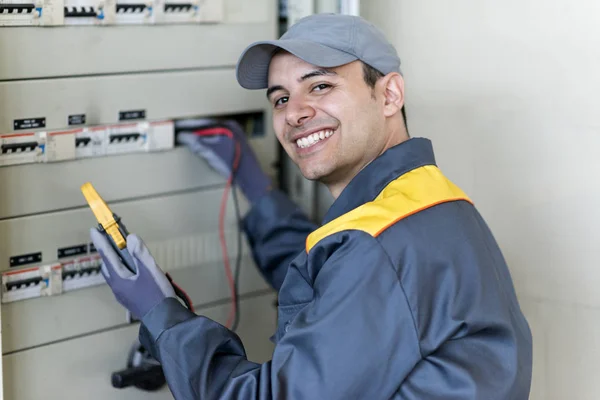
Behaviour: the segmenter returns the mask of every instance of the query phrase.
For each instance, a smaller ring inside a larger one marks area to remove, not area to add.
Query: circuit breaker
[[[47,26],[62,25],[64,21],[63,5],[62,1],[48,0],[29,1],[13,0],[0,0],[0,26]]]

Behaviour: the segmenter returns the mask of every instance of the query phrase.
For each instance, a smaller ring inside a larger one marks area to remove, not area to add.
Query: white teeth
[[[297,140],[296,143],[299,148],[306,148],[312,146],[320,141],[330,137],[335,132],[331,130],[322,130],[322,131],[314,133],[303,138]]]

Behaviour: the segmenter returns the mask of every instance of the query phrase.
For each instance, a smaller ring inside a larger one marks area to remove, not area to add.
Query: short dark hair
[[[363,68],[363,77],[365,82],[370,88],[374,88],[377,81],[385,75],[378,70],[363,62],[362,64]],[[408,132],[406,114],[404,105],[401,110],[401,111],[405,125]]]

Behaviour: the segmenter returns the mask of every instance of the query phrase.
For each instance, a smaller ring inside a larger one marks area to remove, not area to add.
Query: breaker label
[[[86,123],[86,115],[84,114],[78,114],[74,115],[69,115],[68,118],[68,125],[71,126],[78,125],[82,125]]]
[[[134,120],[141,119],[145,119],[146,117],[146,111],[144,110],[131,110],[127,111],[120,111],[119,114],[119,121]]]
[[[84,244],[80,245],[73,246],[61,248],[60,247],[57,251],[57,258],[59,259],[67,257],[71,257],[80,255],[87,254],[88,250],[88,248],[87,244]]]
[[[40,252],[33,253],[27,254],[10,257],[10,267],[16,267],[24,265],[41,262],[42,260],[42,253]]]
[[[31,129],[42,128],[46,127],[46,118],[30,118],[28,119],[20,119],[14,120],[13,125],[15,130]]]

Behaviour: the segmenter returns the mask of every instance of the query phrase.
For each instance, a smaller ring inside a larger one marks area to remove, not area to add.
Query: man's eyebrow
[[[334,76],[338,74],[331,70],[321,68],[307,73],[302,76],[298,79],[298,82],[302,82],[308,79],[318,76]],[[273,86],[269,87],[266,93],[268,99],[272,93],[280,90],[285,90],[284,86],[278,85]]]
[[[283,90],[284,90],[283,86],[279,85],[275,85],[270,87],[269,87],[266,93],[267,99],[269,99],[271,94],[276,91]]]
[[[302,76],[297,82],[301,82],[313,77],[320,76],[332,76],[337,75],[337,73],[331,70],[325,69],[321,68],[323,69],[318,69],[310,72]]]

